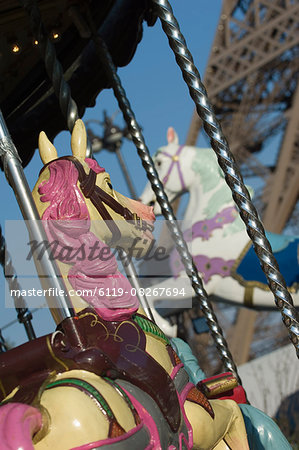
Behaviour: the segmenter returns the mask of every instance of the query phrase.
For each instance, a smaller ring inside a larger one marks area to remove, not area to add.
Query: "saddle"
[[[151,396],[158,406],[173,432],[177,431],[180,425],[181,416],[179,403],[174,383],[163,367],[145,351],[146,341],[145,333],[142,329],[134,318],[129,319],[124,322],[115,321],[111,322],[104,320],[96,314],[92,308],[86,308],[75,317],[66,319],[60,324],[56,333],[38,338],[0,355],[0,365],[1,393],[0,400],[5,398],[14,388],[20,386],[19,390],[9,401],[32,404],[37,397],[42,385],[53,373],[76,369],[86,370],[112,379],[121,379],[133,384]],[[148,318],[142,318],[149,322]],[[156,325],[151,322],[152,327]]]

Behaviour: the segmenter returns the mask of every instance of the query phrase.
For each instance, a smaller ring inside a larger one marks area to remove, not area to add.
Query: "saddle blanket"
[[[284,235],[277,235],[272,233],[266,232],[266,235],[271,244],[273,253],[277,261],[282,274],[290,291],[296,291],[299,286],[299,263],[298,258],[299,238]],[[261,267],[257,256],[251,243],[249,243],[245,248],[241,254],[232,270],[232,276],[244,285],[250,284],[251,286],[255,286],[266,289],[268,287],[266,277]]]

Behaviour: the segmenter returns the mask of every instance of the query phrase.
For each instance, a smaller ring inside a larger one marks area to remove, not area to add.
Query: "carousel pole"
[[[288,330],[290,339],[296,350],[297,355],[299,359],[299,326],[298,315],[291,296],[287,289],[285,281],[280,272],[269,242],[266,238],[264,228],[252,203],[247,189],[244,184],[242,176],[231,152],[219,122],[216,117],[197,69],[194,64],[192,56],[187,47],[185,39],[181,32],[168,0],[152,0],[154,11],[159,18],[183,77],[188,87],[190,95],[195,104],[198,115],[202,119],[204,128],[210,140],[211,145],[217,156],[218,162],[224,173],[226,181],[232,192],[233,197],[240,212],[240,216],[246,226],[247,232],[253,243],[254,248],[267,279],[269,287],[273,294],[276,305],[281,313],[283,322]]]
[[[239,383],[242,384],[237,368],[234,362],[221,328],[214,312],[213,307],[203,286],[202,281],[195,266],[172,209],[156,170],[143,136],[141,128],[138,124],[119,77],[106,44],[97,33],[92,21],[91,16],[89,18],[92,34],[98,53],[111,83],[113,91],[128,127],[128,129],[147,174],[148,178],[155,193],[163,214],[167,220],[167,224],[175,243],[182,262],[189,277],[206,319],[220,357],[226,370],[232,372],[236,377]]]
[[[18,281],[12,261],[11,256],[7,250],[4,235],[3,237],[1,226],[0,227],[0,262],[3,268],[4,275],[7,281],[9,286],[10,292],[15,292],[19,293],[13,297],[19,323],[23,324],[28,338],[30,341],[36,338],[32,323],[32,319],[33,319],[31,311],[27,308],[26,303],[24,299],[20,293],[21,292],[21,288]]]
[[[128,188],[130,192],[131,197],[136,200],[137,200],[138,197],[132,182],[130,178],[128,170],[126,164],[124,160],[121,152],[120,145],[117,145],[115,149],[115,153],[117,157],[124,176],[126,180]]]
[[[125,130],[121,130],[120,128],[113,125],[112,120],[105,116],[104,125],[104,134],[103,138],[95,135],[89,131],[91,146],[94,153],[104,149],[116,154],[118,158],[130,191],[131,196],[135,199],[137,199],[136,191],[130,179],[128,170],[122,157],[120,149],[125,132]],[[127,277],[136,290],[136,294],[144,311],[149,319],[155,322],[153,314],[146,297],[142,292],[135,266],[123,249],[119,249],[118,253]]]
[[[29,233],[30,239],[39,243],[47,242],[47,237],[44,230],[22,167],[21,161],[16,148],[12,140],[8,130],[1,111],[0,112],[0,156],[2,164],[7,180],[14,192]],[[54,318],[59,323],[65,319],[74,316],[74,311],[68,296],[67,290],[61,277],[55,261],[51,261],[49,248],[36,263],[38,273],[42,275],[41,280],[48,304],[51,309]],[[50,295],[50,287],[58,294],[54,297]]]
[[[123,142],[123,138],[126,137],[129,139],[127,128],[122,129],[117,126],[113,124],[113,117],[107,117],[104,111],[104,120],[102,123],[97,120],[91,120],[86,122],[93,122],[103,126],[104,130],[104,134],[103,137],[98,136],[93,133],[94,132],[87,128],[87,133],[91,142],[92,152],[96,153],[104,149],[116,155],[121,169],[125,179],[129,191],[132,198],[136,200],[138,197],[130,176],[129,171],[126,164],[121,151],[121,146]]]
[[[59,101],[61,110],[66,119],[69,130],[72,131],[74,124],[78,117],[78,109],[76,103],[72,97],[70,88],[64,76],[62,67],[57,57],[55,48],[46,34],[42,21],[41,16],[36,0],[21,0],[24,7],[30,17],[32,30],[38,41],[41,54],[44,60],[46,69],[53,86],[54,91]],[[119,258],[123,261],[125,272],[131,274],[130,277],[133,287],[136,288],[136,293],[141,305],[148,315],[151,320],[154,320],[149,305],[145,296],[140,294],[140,286],[137,277],[135,268],[132,261],[127,261],[123,252]],[[80,15],[75,23],[76,27],[81,22]],[[79,26],[79,33],[82,32],[82,27]],[[75,8],[73,11],[75,15]]]
[[[127,253],[123,249],[119,249],[119,256],[123,265],[124,270],[128,279],[136,290],[136,295],[138,298],[142,307],[146,314],[149,319],[156,323],[151,309],[148,303],[147,299],[145,295],[140,292],[142,292],[137,273],[134,265],[128,257]]]
[[[1,329],[0,330],[0,353],[3,353],[7,351],[7,346],[3,337]]]

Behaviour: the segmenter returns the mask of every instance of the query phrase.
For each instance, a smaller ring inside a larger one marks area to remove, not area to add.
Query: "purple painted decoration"
[[[184,237],[187,242],[189,242],[198,237],[200,237],[204,240],[208,240],[212,236],[212,232],[216,229],[222,228],[226,224],[234,222],[238,214],[234,206],[228,207],[216,214],[213,218],[200,221],[196,222],[193,226],[184,232]]]
[[[218,257],[210,258],[204,255],[197,255],[192,258],[198,270],[202,275],[203,280],[206,284],[210,280],[213,275],[219,275],[223,277],[227,277],[231,276],[231,269],[235,262],[235,259],[228,260]],[[176,250],[171,253],[170,262],[173,273],[175,278],[177,278],[180,272],[185,270]]]

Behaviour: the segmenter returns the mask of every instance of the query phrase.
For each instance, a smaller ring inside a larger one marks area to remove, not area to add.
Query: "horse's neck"
[[[195,183],[193,183],[189,190],[189,199],[188,203],[184,217],[184,223],[186,223],[186,226],[193,223],[201,218],[204,214],[203,209],[204,211],[203,205],[201,200],[203,196],[202,190],[200,185]]]
[[[235,208],[230,189],[227,185],[224,178],[219,175],[216,181],[217,181],[216,186],[212,186],[210,189],[205,187],[196,177],[195,180],[192,184],[189,190],[189,201],[184,218],[184,222],[194,223],[202,220],[211,219],[226,208],[230,207]]]

